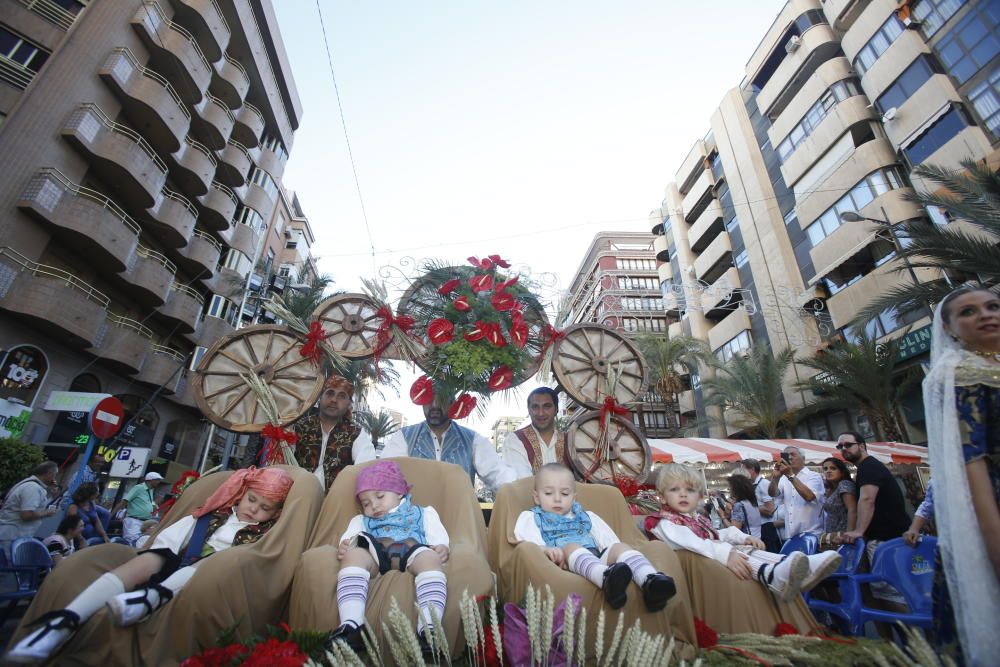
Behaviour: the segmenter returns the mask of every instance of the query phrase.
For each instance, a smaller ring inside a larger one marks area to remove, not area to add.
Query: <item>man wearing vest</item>
[[[501,485],[516,480],[514,471],[502,461],[491,442],[471,429],[455,423],[449,418],[445,409],[435,403],[423,406],[424,422],[404,427],[389,437],[381,454],[381,458],[405,456],[435,460],[456,464],[465,469],[474,484],[476,474],[494,491]]]
[[[538,387],[529,394],[527,403],[531,421],[530,425],[507,435],[503,445],[503,461],[514,470],[517,479],[533,476],[541,466],[550,463],[561,463],[569,467],[565,443],[565,435],[556,428],[555,419],[559,400],[556,391],[547,387]]]

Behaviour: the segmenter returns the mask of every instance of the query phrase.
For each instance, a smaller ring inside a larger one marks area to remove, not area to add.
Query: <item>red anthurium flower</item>
[[[494,309],[498,311],[508,311],[512,309],[515,303],[514,295],[501,291],[495,291],[491,299],[491,303]]]
[[[444,318],[436,318],[429,323],[427,331],[428,337],[431,343],[435,345],[442,345],[452,340],[454,331],[454,325],[448,320]]]
[[[492,263],[499,267],[504,268],[510,268],[510,263],[498,256],[500,255],[489,255],[488,259],[492,261]]]
[[[473,256],[466,259],[470,262],[469,263],[478,268],[484,270],[489,270],[494,268],[494,264],[489,258],[484,258],[481,260]]]
[[[468,416],[477,405],[477,399],[466,393],[462,393],[451,405],[448,412],[449,419],[462,419]]]
[[[467,297],[463,295],[459,297],[453,301],[453,305],[458,311],[463,312],[468,312],[471,308]]]
[[[502,329],[498,323],[484,323],[485,327],[486,339],[492,344],[497,347],[504,347],[507,343],[503,336]]]
[[[509,279],[501,282],[497,286],[497,291],[502,291],[511,286],[516,284],[518,281],[518,276]]]
[[[434,397],[432,380],[425,375],[417,379],[410,388],[410,396],[411,400],[414,404],[423,406],[432,402]]]
[[[469,282],[470,286],[475,293],[491,290],[494,286],[494,280],[492,275],[488,274],[482,274],[472,277]]]
[[[457,289],[461,282],[461,280],[457,278],[454,278],[447,281],[440,286],[437,292],[442,295],[446,295]]]
[[[465,333],[463,337],[470,342],[475,342],[483,339],[487,336],[488,328],[488,323],[477,321],[474,326],[473,329]]]
[[[529,331],[528,327],[521,313],[515,310],[512,314],[512,318],[510,330],[510,337],[512,342],[519,348],[524,348],[528,339]]]
[[[491,391],[499,391],[511,387],[513,383],[513,372],[507,365],[501,365],[493,371],[488,381],[488,386]]]

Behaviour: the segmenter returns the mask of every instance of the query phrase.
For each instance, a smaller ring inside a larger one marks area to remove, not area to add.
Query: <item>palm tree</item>
[[[933,192],[911,194],[908,199],[921,205],[939,207],[952,219],[965,221],[972,227],[961,228],[957,225],[938,226],[921,219],[892,226],[888,231],[900,239],[902,261],[915,268],[929,268],[941,270],[959,281],[972,278],[990,287],[1000,286],[1000,263],[997,259],[1000,240],[1000,173],[970,159],[962,162],[963,172],[954,172],[938,166],[920,165],[913,170],[913,176],[926,179],[940,187]],[[941,278],[917,284],[909,282],[891,289],[873,299],[856,317],[855,324],[864,324],[891,307],[900,312],[910,312],[939,301],[954,288],[953,279]]]
[[[703,341],[687,336],[676,336],[672,338],[650,334],[637,337],[636,342],[646,361],[650,376],[651,386],[662,399],[666,413],[667,437],[676,437],[681,431],[677,415],[678,411],[679,394],[686,389],[682,378],[686,374],[696,374],[702,364],[708,364],[712,354]]]
[[[364,359],[349,359],[347,367],[341,374],[355,386],[354,402],[358,405],[363,405],[369,392],[373,389],[378,392],[380,397],[385,398],[383,387],[391,388],[398,397],[400,375],[390,362],[383,360],[377,363],[372,357]]]
[[[900,407],[903,396],[920,380],[921,375],[915,366],[899,375],[895,374],[899,342],[892,340],[882,343],[863,333],[854,343],[842,342],[826,350],[822,350],[798,363],[819,372],[815,376],[797,384],[798,389],[811,391],[817,398],[803,408],[799,415],[811,415],[834,410],[855,410],[867,416],[880,440],[908,441],[905,424],[901,418]]]
[[[778,436],[794,424],[795,414],[784,407],[782,390],[783,380],[794,359],[794,352],[790,347],[774,355],[767,344],[757,343],[745,354],[737,354],[725,362],[713,361],[716,371],[715,376],[702,379],[702,388],[706,391],[705,405],[719,407],[729,411],[730,419],[748,434],[771,439]],[[708,423],[719,424],[720,419],[708,417]]]
[[[282,296],[282,300],[286,309],[303,321],[308,323],[315,308],[326,298],[325,290],[335,282],[331,275],[325,274],[315,278],[309,286],[286,289]]]
[[[399,427],[388,412],[379,410],[378,414],[367,410],[358,413],[355,418],[356,423],[369,433],[376,452],[380,452],[382,448],[384,440],[397,431]]]

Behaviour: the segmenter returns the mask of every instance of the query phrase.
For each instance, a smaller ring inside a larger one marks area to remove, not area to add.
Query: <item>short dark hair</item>
[[[867,442],[864,436],[858,432],[854,431],[842,431],[838,436],[838,441],[841,436],[848,435],[854,438],[859,445],[863,445],[867,447]]]
[[[996,297],[995,293],[984,285],[966,285],[956,289],[945,296],[941,303],[941,313],[942,319],[946,324],[950,324],[951,315],[949,308],[952,301],[960,296],[971,293],[978,292],[986,292]]]
[[[70,532],[76,529],[79,524],[83,521],[82,517],[78,515],[67,515],[60,522],[55,532],[63,535],[67,535]]]
[[[756,493],[753,485],[749,478],[744,475],[738,474],[733,474],[728,477],[728,484],[734,500],[738,502],[745,500],[750,502],[753,506],[757,507]]]
[[[557,391],[549,387],[543,386],[535,389],[530,392],[527,398],[527,402],[526,404],[530,406],[531,398],[537,395],[546,395],[550,397],[555,407],[558,409],[559,403]]]
[[[38,477],[57,471],[60,467],[56,462],[48,460],[36,466],[31,472],[32,475]]]
[[[747,458],[740,461],[741,467],[745,469],[752,469],[755,473],[759,474],[761,470],[761,466],[757,460]]]
[[[99,490],[96,484],[88,482],[82,484],[75,490],[71,496],[73,503],[78,504],[92,498],[96,498],[99,492]]]

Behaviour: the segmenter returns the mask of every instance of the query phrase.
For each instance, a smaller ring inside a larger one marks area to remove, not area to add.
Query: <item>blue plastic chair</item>
[[[32,537],[16,538],[11,545],[11,562],[13,566],[32,567],[37,568],[39,579],[50,572],[54,564],[47,546],[37,539]]]
[[[780,553],[786,555],[797,551],[805,553],[807,555],[812,555],[817,553],[819,548],[819,536],[812,533],[801,533],[788,539],[782,546]]]
[[[36,594],[39,581],[39,569],[33,566],[17,566],[10,563],[6,550],[0,547],[0,603],[6,602],[8,603],[0,614],[0,627],[4,626],[13,611],[21,600],[30,600]]]
[[[857,606],[844,603],[852,600],[857,589],[847,580],[852,576],[856,575],[859,567],[864,558],[866,546],[865,541],[860,538],[852,544],[841,545],[837,550],[843,559],[837,571],[825,580],[837,584],[840,602],[833,602],[812,597],[807,598],[808,607],[815,613],[825,612],[835,619],[844,631],[850,634],[858,634],[850,632],[850,627],[857,624],[857,618],[850,615],[849,611]]]

